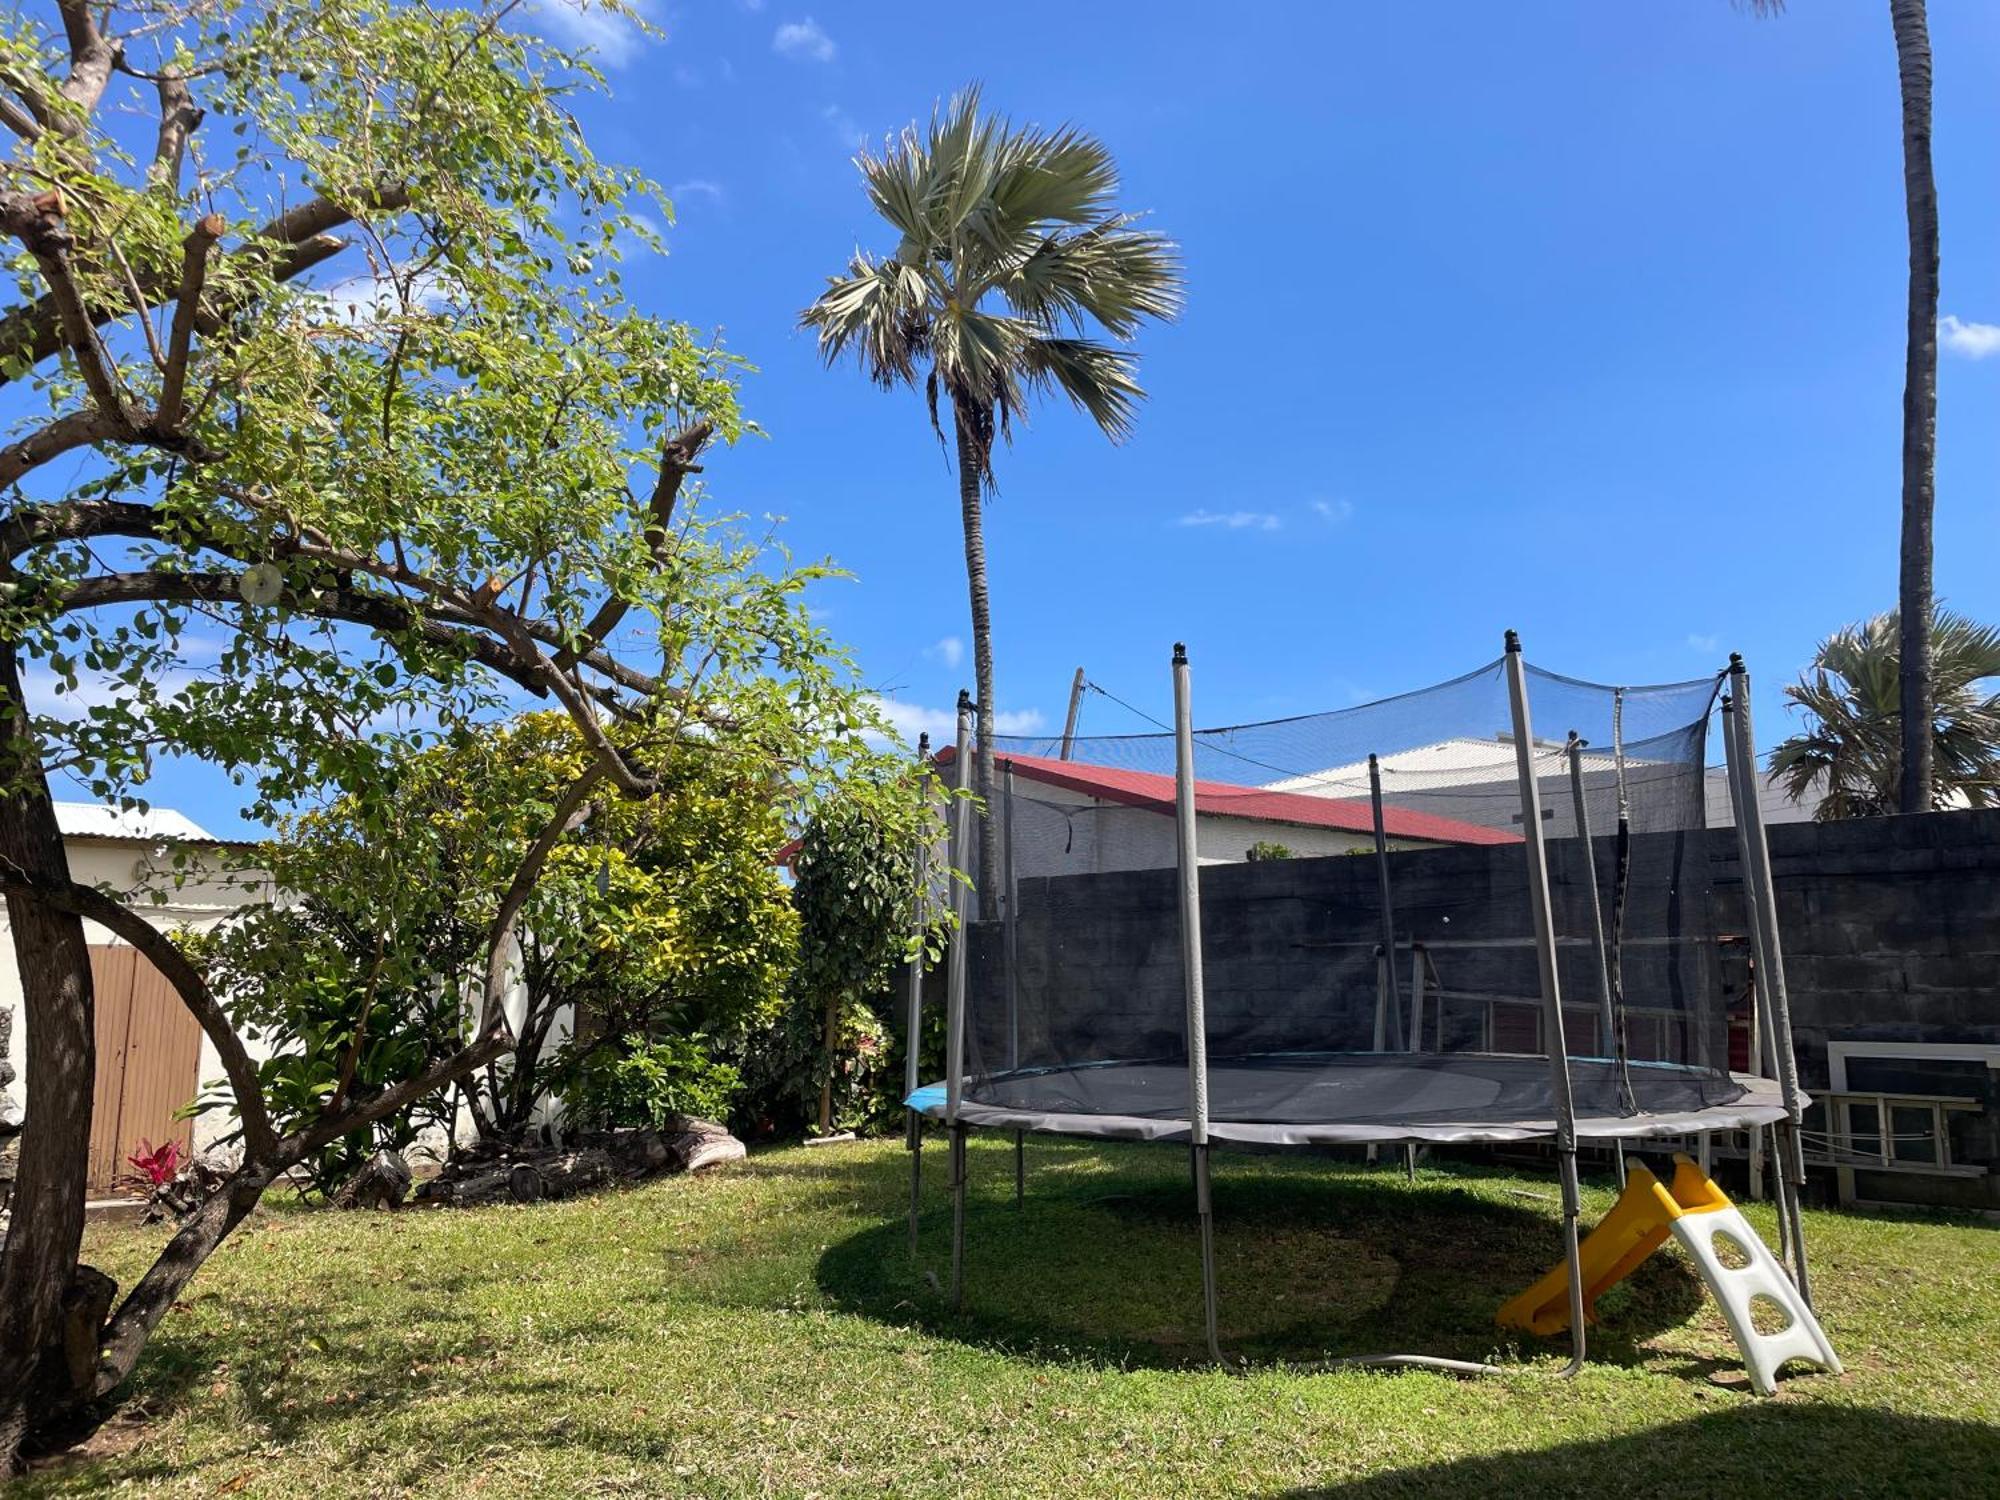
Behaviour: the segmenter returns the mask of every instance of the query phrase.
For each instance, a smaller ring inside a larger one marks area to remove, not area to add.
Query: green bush
[[[726,1121],[742,1082],[737,1068],[714,1059],[705,1036],[680,1036],[652,1039],[632,1033],[615,1046],[598,1045],[581,1051],[567,1046],[556,1054],[552,1073],[561,1091],[566,1121],[585,1130],[667,1125],[677,1116]]]

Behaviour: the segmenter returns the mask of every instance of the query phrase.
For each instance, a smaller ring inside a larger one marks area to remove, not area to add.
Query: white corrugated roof
[[[1512,739],[1455,738],[1380,756],[1385,795],[1445,789],[1499,782],[1512,783],[1518,772]],[[1334,797],[1366,796],[1369,789],[1368,767],[1365,760],[1267,784],[1270,790]],[[1602,751],[1586,750],[1581,758],[1586,773],[1616,774],[1616,759]],[[1565,766],[1562,742],[1537,742],[1536,761],[1549,763],[1543,775]]]
[[[144,812],[102,804],[56,801],[54,805],[60,831],[66,837],[118,838],[139,840],[214,841],[211,834],[177,810],[155,806]]]

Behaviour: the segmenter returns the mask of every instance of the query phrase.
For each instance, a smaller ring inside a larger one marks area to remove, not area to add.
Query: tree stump
[[[527,1163],[521,1163],[513,1167],[509,1174],[508,1186],[510,1195],[516,1202],[527,1203],[538,1201],[545,1196],[546,1190],[543,1178],[537,1168]]]

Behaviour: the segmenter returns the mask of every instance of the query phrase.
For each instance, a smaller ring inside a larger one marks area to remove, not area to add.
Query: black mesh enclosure
[[[1709,891],[1705,782],[1707,734],[1722,679],[1615,689],[1527,668],[1532,767],[1545,837],[1564,1031],[1560,1047],[1548,1033],[1531,910],[1517,737],[1503,659],[1430,689],[1339,711],[1193,734],[1210,1134],[1280,1142],[1521,1139],[1554,1131],[1552,1056],[1565,1056],[1581,1136],[1653,1136],[1765,1122],[1781,1114],[1773,1086],[1730,1072],[1730,1018]],[[1162,1139],[1186,1136],[1192,1094],[1176,839],[1176,737],[1163,734],[1059,740],[998,737],[990,743],[996,794],[970,837],[996,840],[998,883],[967,935],[965,1080],[961,1118],[972,1124]],[[924,1089],[912,1103],[941,1114],[943,1090]],[[959,868],[980,869],[977,847],[965,848]]]

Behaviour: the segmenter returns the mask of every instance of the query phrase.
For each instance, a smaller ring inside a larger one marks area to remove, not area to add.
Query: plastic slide
[[[1755,1391],[1766,1396],[1775,1390],[1777,1370],[1790,1359],[1801,1359],[1838,1375],[1843,1368],[1816,1318],[1782,1266],[1726,1194],[1689,1157],[1677,1154],[1671,1189],[1640,1164],[1629,1167],[1626,1186],[1612,1210],[1579,1246],[1586,1318],[1594,1322],[1596,1299],[1639,1265],[1670,1236],[1681,1244],[1717,1301],[1745,1361]],[[1497,1316],[1500,1325],[1547,1336],[1569,1327],[1568,1267],[1565,1261],[1501,1307]]]
[[[1613,1209],[1580,1244],[1586,1318],[1595,1322],[1594,1305],[1602,1293],[1626,1277],[1670,1236],[1672,1223],[1685,1208],[1646,1166],[1635,1163],[1628,1170],[1626,1185]],[[1501,1326],[1526,1330],[1545,1337],[1567,1330],[1570,1320],[1568,1267],[1566,1261],[1558,1263],[1530,1287],[1501,1306],[1496,1319]],[[1719,1195],[1719,1191],[1691,1161],[1686,1165],[1694,1180],[1684,1185],[1692,1197],[1705,1190]],[[1684,1171],[1677,1165],[1674,1188],[1683,1188]]]

